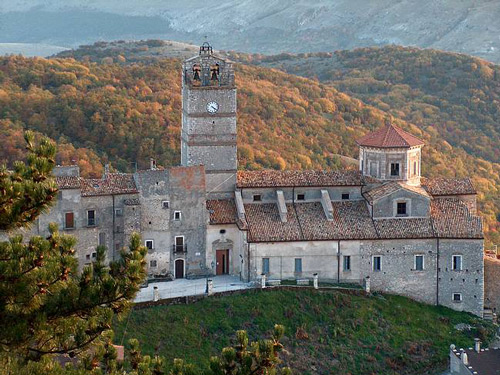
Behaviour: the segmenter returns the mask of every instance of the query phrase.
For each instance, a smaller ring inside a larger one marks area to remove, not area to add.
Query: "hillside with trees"
[[[59,146],[58,162],[78,162],[85,176],[99,176],[104,163],[110,162],[118,171],[133,171],[136,162],[139,168],[147,168],[149,157],[156,158],[160,165],[168,166],[179,163],[181,104],[180,61],[175,59],[156,59],[128,63],[125,58],[108,58],[101,62],[82,62],[71,59],[28,59],[20,57],[0,58],[0,137],[10,152],[2,151],[2,159],[12,162],[19,153],[19,134],[24,129],[30,129],[53,138]],[[328,85],[267,68],[237,65],[239,131],[238,135],[240,168],[310,169],[314,168],[335,169],[342,166],[340,155],[357,157],[356,138],[382,125],[391,116],[382,110],[368,105]],[[423,176],[471,176],[479,191],[480,209],[485,219],[485,228],[490,239],[498,238],[497,216],[500,211],[499,193],[500,179],[500,165],[470,154],[460,147],[454,147],[441,137],[436,127],[411,124],[394,116],[393,122],[423,139],[427,144],[423,154]]]

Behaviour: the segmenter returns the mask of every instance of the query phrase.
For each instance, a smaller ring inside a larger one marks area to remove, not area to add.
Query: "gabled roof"
[[[431,195],[436,196],[461,195],[473,195],[477,194],[477,193],[470,179],[471,178],[437,178],[429,179],[425,178],[422,182],[422,185]]]
[[[454,198],[440,198],[431,201],[431,216],[433,220],[433,226],[437,237],[444,238],[474,238],[479,239],[484,238],[481,218],[471,214],[466,204],[461,200]]]
[[[376,185],[370,189],[363,192],[363,196],[371,203],[395,192],[402,189],[427,197],[430,197],[426,190],[420,187],[414,186],[409,185],[402,182],[396,181],[391,181],[380,185]]]
[[[369,133],[362,137],[356,140],[358,145],[367,147],[384,148],[408,148],[418,146],[423,146],[424,142],[418,138],[394,125],[390,124],[379,129]]]
[[[253,187],[257,188],[276,187],[306,187],[339,186],[362,186],[364,179],[360,171],[354,170],[325,171],[319,170],[306,170],[302,171],[296,170],[288,170],[284,171],[272,170],[261,170],[257,171],[238,171],[237,180],[237,187],[242,188]]]
[[[97,196],[102,195],[125,194],[129,194],[138,193],[132,174],[110,173],[105,175],[103,179],[80,179],[82,196]]]

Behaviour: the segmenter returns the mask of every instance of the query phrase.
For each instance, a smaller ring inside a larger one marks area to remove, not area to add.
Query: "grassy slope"
[[[206,299],[192,305],[162,306],[133,311],[128,318],[115,326],[115,339],[119,343],[134,337],[141,341],[144,353],[153,354],[156,350],[170,362],[175,358],[183,358],[202,367],[206,366],[209,355],[215,355],[223,347],[231,344],[231,340],[236,329],[246,329],[252,338],[267,337],[274,323],[283,324],[286,328],[285,347],[289,352],[284,361],[293,368],[296,374],[411,374],[436,373],[446,366],[448,347],[452,343],[462,346],[472,346],[474,336],[487,337],[492,331],[489,325],[482,326],[478,319],[468,314],[455,312],[446,308],[424,305],[399,296],[380,295],[375,297],[351,296],[338,291],[317,292],[309,290],[269,290],[267,291],[249,291],[244,294]],[[453,327],[458,323],[479,324],[479,329],[466,333],[458,332]],[[298,339],[296,333],[302,330],[307,333],[308,339]],[[124,338],[124,326],[128,329]]]

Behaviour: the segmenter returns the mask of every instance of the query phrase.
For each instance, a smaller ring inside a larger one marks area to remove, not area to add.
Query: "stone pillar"
[[[371,277],[367,276],[364,281],[364,286],[365,292],[369,294],[371,291],[371,287],[370,278]]]
[[[155,286],[153,288],[153,301],[156,302],[159,300],[159,293],[158,288],[159,287]]]
[[[261,274],[261,287],[262,289],[266,288],[266,274]]]
[[[206,294],[209,296],[213,295],[213,280],[211,279],[207,279]]]
[[[315,289],[318,289],[319,285],[318,287],[318,275],[319,274],[315,273],[313,275],[313,285]]]

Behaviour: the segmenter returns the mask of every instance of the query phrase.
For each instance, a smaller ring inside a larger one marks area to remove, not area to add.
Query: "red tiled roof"
[[[93,196],[117,194],[131,194],[138,193],[132,174],[110,173],[105,175],[105,178],[101,179],[81,179],[81,186],[82,196]]]
[[[431,214],[434,230],[436,235],[441,238],[475,238],[479,239],[483,238],[482,222],[480,217],[471,214],[466,204],[458,199],[454,198],[444,198],[440,199],[435,199],[431,201]]]
[[[326,217],[321,203],[317,202],[295,204],[296,211],[302,230],[304,240],[350,239],[370,239],[377,238],[377,234],[367,208],[365,202],[361,201],[350,201],[348,202],[332,202],[333,212],[333,221],[328,221]]]
[[[76,176],[59,176],[55,178],[58,189],[79,189],[80,187],[80,178]]]
[[[359,186],[363,185],[363,177],[360,171],[351,170],[331,171],[319,171],[307,170],[303,171],[291,170],[284,171],[272,170],[261,170],[257,171],[238,171],[238,180],[237,184],[239,188],[254,187],[291,187],[298,186],[302,187],[315,186]]]
[[[237,218],[236,206],[233,199],[223,199],[219,200],[207,200],[206,203],[207,209],[209,212],[210,224],[214,225],[221,224],[236,224]]]
[[[249,233],[248,237],[250,242],[281,242],[302,240],[301,230],[298,221],[293,205],[287,203],[287,222],[282,222],[278,211],[277,204],[245,204],[246,218],[248,223]]]
[[[470,178],[437,178],[429,179],[425,178],[422,182],[422,186],[433,196],[460,195],[473,195],[477,194],[475,189]]]
[[[416,146],[424,145],[423,141],[409,133],[394,125],[390,124],[369,133],[362,137],[356,140],[357,144],[361,146],[380,148],[408,148]]]
[[[363,196],[370,202],[373,202],[381,198],[399,190],[404,189],[424,196],[429,197],[429,196],[425,189],[416,186],[412,186],[401,182],[391,181],[393,182],[387,182],[380,185],[373,185],[370,189],[363,192]]]
[[[435,237],[432,227],[431,219],[425,218],[395,218],[393,219],[378,219],[374,220],[374,224],[378,233],[379,238],[384,239],[409,238],[431,238]]]

